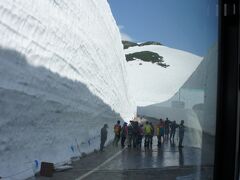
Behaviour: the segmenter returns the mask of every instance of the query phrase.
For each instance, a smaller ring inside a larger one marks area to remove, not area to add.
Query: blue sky
[[[210,47],[217,42],[218,21],[216,14],[216,8],[217,0],[108,0],[115,18],[123,36],[128,39],[136,42],[153,41],[158,41],[167,46],[187,51],[201,56],[205,55]]]

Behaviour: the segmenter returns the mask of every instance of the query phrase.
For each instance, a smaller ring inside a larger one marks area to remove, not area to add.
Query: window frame
[[[224,179],[233,180],[231,179],[238,180],[239,178],[239,133],[240,89],[239,81],[240,55],[239,56],[240,49],[239,45],[240,39],[240,35],[239,28],[240,24],[239,19],[239,0],[219,0],[219,48],[218,81],[218,90],[217,115],[216,128],[215,151],[214,174],[214,180]]]

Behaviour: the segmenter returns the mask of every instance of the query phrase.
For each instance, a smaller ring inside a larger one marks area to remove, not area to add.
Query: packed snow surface
[[[129,76],[130,84],[130,88],[136,102],[138,106],[144,106],[153,104],[165,101],[172,97],[179,89],[191,75],[201,62],[202,58],[193,54],[183,51],[171,48],[165,46],[153,45],[147,45],[140,47],[131,47],[125,50],[125,54],[131,54],[137,52],[145,51],[149,51],[157,53],[161,56],[163,56],[164,63],[171,66],[165,68],[161,67],[161,66],[140,60],[129,61],[127,68]]]
[[[136,110],[128,90],[127,72],[125,66],[126,64],[119,31],[108,4],[106,0],[13,0],[2,0],[0,4],[0,94],[0,176],[10,179],[22,179],[31,175],[39,170],[40,162],[44,161],[58,163],[69,160],[70,158],[99,148],[99,132],[104,123],[108,123],[110,138],[112,134],[111,128],[117,119],[126,120],[134,116]]]

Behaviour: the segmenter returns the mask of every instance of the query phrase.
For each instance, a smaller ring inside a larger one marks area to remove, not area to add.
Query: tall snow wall
[[[136,110],[128,90],[128,82],[126,77],[125,58],[121,42],[120,34],[108,4],[106,0],[5,0],[0,2],[0,110],[0,176],[4,177],[21,179],[33,175],[34,171],[39,169],[40,162],[45,161],[56,163],[60,163],[84,152],[90,152],[99,147],[99,132],[104,123],[109,123],[109,139],[113,136],[111,128],[116,120],[127,120],[135,115]]]

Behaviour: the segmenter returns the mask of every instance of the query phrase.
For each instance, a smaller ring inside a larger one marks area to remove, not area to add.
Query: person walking
[[[141,148],[142,146],[142,139],[144,135],[144,133],[143,124],[141,124],[138,129],[138,143],[137,147]]]
[[[162,143],[162,138],[164,141],[164,123],[162,119],[160,119],[159,124],[157,126],[157,131],[158,145],[159,149],[160,148]]]
[[[117,124],[114,125],[114,131],[115,135],[113,143],[113,145],[117,147],[118,145],[119,139],[120,141],[120,137],[121,127],[120,122],[118,119]]]
[[[153,141],[154,131],[154,127],[152,123],[152,122],[149,123],[151,127],[151,128],[150,142],[149,142],[151,149],[152,147]]]
[[[136,148],[138,143],[138,130],[139,126],[137,121],[133,121],[132,123],[133,131],[133,147]]]
[[[157,146],[160,148],[161,144],[161,140],[160,131],[160,123],[158,123],[156,127],[157,140],[158,140]]]
[[[121,147],[124,148],[125,146],[125,141],[127,137],[128,133],[128,127],[126,122],[125,121],[121,130]]]
[[[179,131],[179,148],[183,148],[182,142],[183,142],[185,128],[184,124],[184,120],[181,120],[181,122],[179,126],[178,125]]]
[[[144,127],[144,133],[145,137],[144,146],[145,147],[149,148],[150,140],[151,136],[152,128],[148,121],[147,121]]]
[[[171,123],[169,119],[167,118],[166,117],[165,126],[165,139],[168,140],[169,136],[170,123]]]
[[[128,133],[127,137],[128,141],[128,147],[131,148],[133,139],[133,129],[132,122],[131,120],[128,126]]]
[[[174,142],[175,135],[177,126],[175,119],[171,124],[170,127],[170,141],[173,141]]]
[[[101,129],[101,135],[100,133],[101,139],[100,137],[101,141],[100,146],[100,151],[103,151],[104,145],[107,139],[107,134],[108,134],[107,130],[108,126],[109,125],[105,124],[104,125]]]

